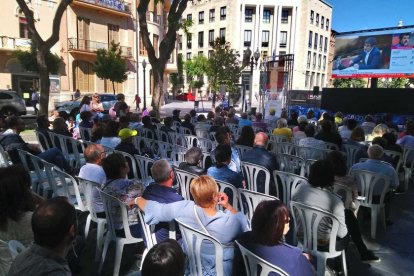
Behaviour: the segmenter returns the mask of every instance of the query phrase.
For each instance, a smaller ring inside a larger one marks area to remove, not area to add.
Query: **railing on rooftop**
[[[74,38],[69,38],[68,41],[68,50],[75,50],[94,53],[95,52],[99,49],[104,49],[109,50],[109,44],[104,42],[93,41],[89,40]],[[124,46],[120,46],[121,50],[121,55],[124,57],[130,58],[133,56],[132,53],[132,47]]]

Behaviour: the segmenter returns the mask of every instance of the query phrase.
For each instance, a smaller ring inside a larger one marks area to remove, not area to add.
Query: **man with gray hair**
[[[201,149],[197,147],[191,147],[185,154],[185,159],[186,161],[179,164],[179,169],[181,169],[198,175],[202,175],[206,173],[204,169],[200,167],[200,163],[203,159],[203,154]]]
[[[391,189],[396,189],[399,185],[399,180],[398,175],[392,165],[381,161],[384,151],[380,145],[375,144],[370,146],[367,151],[369,159],[365,162],[360,162],[355,164],[351,167],[350,174],[354,170],[364,170],[384,175],[389,177],[390,181],[389,191],[387,193],[384,200],[385,206],[385,215],[387,219],[387,223],[390,224],[390,221],[388,220],[389,214],[389,204],[391,193]],[[379,201],[382,190],[382,185],[376,185],[376,186],[373,192],[374,197],[373,199],[374,203]]]
[[[149,185],[145,190],[143,194],[143,198],[148,200],[152,200],[157,202],[166,204],[175,202],[183,200],[183,197],[177,193],[176,189],[172,188],[174,181],[175,177],[174,172],[171,166],[168,161],[164,159],[159,160],[155,161],[151,168],[151,173],[153,178],[155,182]],[[162,222],[157,224],[155,228],[155,234],[158,243],[169,238],[169,227],[168,222]],[[177,239],[181,238],[177,234]],[[176,225],[176,229],[178,229],[178,225]]]

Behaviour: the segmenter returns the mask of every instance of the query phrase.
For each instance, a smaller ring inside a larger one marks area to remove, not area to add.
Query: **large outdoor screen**
[[[336,38],[332,77],[335,78],[363,78],[372,77],[376,78],[403,77],[414,78],[414,27],[410,26],[410,28],[401,28],[366,31],[338,34]]]

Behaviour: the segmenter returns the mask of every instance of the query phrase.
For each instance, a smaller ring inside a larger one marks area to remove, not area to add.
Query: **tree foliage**
[[[364,79],[356,78],[341,78],[337,79],[334,79],[333,84],[335,88],[365,88],[367,84]]]
[[[187,60],[184,64],[184,69],[190,81],[191,88],[192,87],[197,88],[201,88],[204,84],[203,80],[202,80],[204,75],[207,71],[208,63],[208,59],[203,55],[199,55],[190,60]]]
[[[221,85],[225,85],[228,91],[232,92],[236,90],[236,85],[239,81],[241,74],[242,69],[240,61],[239,62],[240,57],[239,53],[233,49],[231,47],[230,43],[221,38],[217,38],[214,42],[210,43],[213,49],[213,52],[208,60],[208,64],[206,72],[210,85],[214,91],[218,91]]]
[[[13,54],[19,61],[25,70],[33,72],[39,72],[37,63],[36,58],[38,52],[37,47],[34,41],[32,41],[30,51],[15,50]],[[61,62],[61,58],[57,55],[53,54],[49,51],[46,55],[46,61],[48,72],[51,74],[58,74]]]
[[[97,55],[96,60],[93,66],[93,70],[99,78],[104,79],[110,80],[112,82],[114,95],[115,93],[115,82],[120,83],[124,82],[127,78],[127,69],[125,60],[121,58],[122,52],[119,43],[111,42],[109,50],[103,48],[96,51]]]
[[[399,78],[383,79],[379,78],[381,79],[378,79],[378,87],[381,88],[406,88],[410,87],[410,79],[406,78]]]

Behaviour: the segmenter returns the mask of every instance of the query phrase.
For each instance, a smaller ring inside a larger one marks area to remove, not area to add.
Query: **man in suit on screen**
[[[365,40],[363,51],[357,56],[357,57],[350,61],[349,66],[353,66],[355,68],[360,70],[373,69],[379,69],[381,66],[381,55],[380,50],[376,47],[375,46],[377,42],[375,38],[374,37],[370,37]]]

